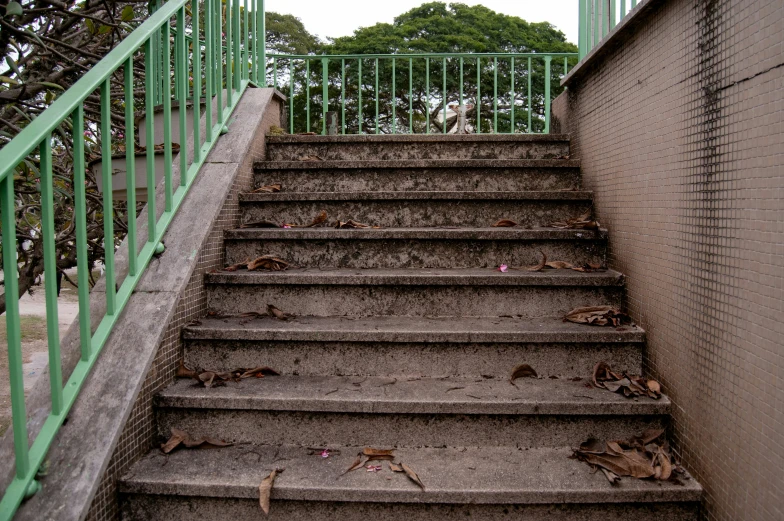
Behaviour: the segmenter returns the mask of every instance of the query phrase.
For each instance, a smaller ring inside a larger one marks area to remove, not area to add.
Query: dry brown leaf
[[[310,225],[305,226],[308,227],[314,227],[318,225],[323,224],[327,219],[327,211],[323,210],[315,217],[314,218]]]
[[[553,261],[545,263],[545,267],[546,267],[554,269],[573,269],[574,265],[570,263],[563,261]]]
[[[273,305],[268,304],[267,309],[269,315],[280,320],[287,320],[293,317],[291,314],[285,313]]]
[[[336,221],[335,228],[342,229],[370,228],[372,226],[366,224],[355,221],[350,219],[346,222]]]
[[[279,469],[275,468],[266,478],[264,478],[259,486],[259,501],[261,509],[265,515],[269,515],[270,505],[270,498],[273,485],[278,474],[282,473],[286,469]]]
[[[341,475],[341,476],[347,474],[347,473],[362,467],[364,465],[363,456],[362,452],[358,453],[356,458],[350,467],[344,471]]]
[[[363,455],[368,457],[387,456],[393,456],[395,449],[378,449],[367,447],[363,451]]]
[[[613,371],[611,367],[604,362],[600,362],[595,365],[592,380],[595,387],[606,389],[612,392],[616,392],[620,391],[627,397],[649,396],[654,399],[661,398],[661,386],[654,380],[647,380],[639,376],[626,374],[619,374]],[[658,433],[653,439],[659,436],[662,433]],[[646,441],[643,446],[648,443]]]
[[[285,271],[289,266],[289,262],[271,255],[264,255],[253,260],[247,263],[247,267],[248,271],[261,270],[259,269],[274,271]]]
[[[198,372],[190,369],[186,367],[182,358],[179,363],[179,366],[175,375],[176,378],[198,378]]]
[[[577,308],[571,311],[564,317],[564,321],[568,321],[581,324],[585,324],[601,326],[610,325],[618,327],[623,324],[631,324],[631,318],[627,315],[619,310],[611,306],[595,306],[591,307],[583,307]]]
[[[206,448],[225,447],[233,444],[209,437],[204,437],[196,439],[192,438],[188,432],[175,428],[171,428],[171,436],[165,443],[161,445],[161,450],[166,454],[170,453],[176,448],[181,445],[187,448]]]
[[[620,476],[619,476],[611,471],[606,469],[602,467],[600,467],[600,469],[611,484],[614,485],[618,484],[620,481]]]
[[[298,161],[309,162],[313,162],[324,161],[324,159],[317,155],[310,155],[308,156],[303,156],[297,159]]]
[[[495,227],[514,227],[518,225],[518,223],[514,221],[507,219],[501,219],[492,226]]]
[[[403,472],[404,472],[403,468],[399,465],[396,464],[391,461],[389,463],[389,467],[390,471],[398,473]]]
[[[400,466],[403,470],[408,478],[416,484],[423,490],[426,490],[424,485],[416,473],[406,464],[401,462]]]
[[[250,261],[251,260],[247,259],[245,261],[231,265],[227,266],[228,267],[223,268],[223,271],[227,271],[231,272],[236,271],[241,268],[246,268]]]
[[[266,375],[279,376],[278,372],[271,368],[266,366],[261,366],[254,368],[239,368],[232,371],[225,372],[221,372],[197,369],[198,370],[191,370],[182,363],[176,374],[177,378],[192,378],[200,382],[206,387],[225,385],[225,382],[230,381],[240,382],[240,380],[252,377],[261,378]]]
[[[510,377],[510,381],[514,386],[514,381],[519,378],[524,377],[531,377],[535,378],[538,376],[536,372],[530,365],[526,364],[522,364],[515,367]]]
[[[282,185],[278,183],[275,184],[262,186],[252,191],[251,193],[271,193],[280,192],[282,188]]]
[[[538,265],[526,268],[528,272],[529,271],[535,271],[533,272],[539,271],[543,269],[547,262],[547,258],[545,253],[544,252],[540,250],[540,254],[542,255],[542,259]]]
[[[599,229],[600,225],[597,221],[591,219],[591,212],[590,210],[578,217],[568,219],[565,221],[559,221],[553,222],[549,225],[552,227],[564,229]]]

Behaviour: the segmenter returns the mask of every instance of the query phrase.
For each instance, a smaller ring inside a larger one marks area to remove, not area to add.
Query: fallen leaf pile
[[[240,382],[242,380],[249,378],[262,378],[265,376],[279,376],[280,373],[266,366],[262,366],[248,369],[240,368],[230,371],[214,371],[198,369],[192,370],[185,366],[184,362],[181,361],[175,376],[178,378],[192,378],[203,384],[207,388],[224,385],[228,381]]]
[[[606,269],[601,264],[587,263],[580,266],[564,261],[548,261],[545,253],[540,250],[542,258],[539,264],[525,268],[528,271],[538,272],[547,269],[568,269],[583,272],[602,271]]]
[[[278,474],[282,473],[286,469],[278,469],[276,468],[266,477],[262,481],[259,486],[259,499],[260,507],[265,515],[269,515],[270,505],[270,496],[274,482]]]
[[[592,307],[581,307],[573,310],[564,317],[564,321],[600,326],[620,326],[624,324],[631,324],[631,318],[627,315],[619,310],[611,306],[594,306]]]
[[[282,188],[282,185],[278,183],[275,184],[263,186],[252,191],[251,193],[273,193],[280,192]]]
[[[596,230],[600,228],[599,222],[591,219],[591,212],[589,211],[579,217],[568,219],[565,221],[560,221],[552,222],[549,226],[562,229],[591,229]]]
[[[245,268],[249,271],[267,270],[272,271],[284,271],[291,266],[288,262],[273,255],[265,255],[252,260],[246,260],[242,262],[225,267],[222,271],[227,271],[231,272],[236,271],[241,268]]]
[[[231,446],[233,444],[217,439],[208,437],[204,437],[196,439],[192,438],[190,434],[185,431],[175,428],[171,428],[171,436],[165,443],[161,445],[161,452],[168,454],[178,447],[181,446],[188,448],[214,448]]]
[[[574,451],[571,457],[587,463],[595,469],[601,470],[610,483],[614,485],[618,483],[621,477],[632,477],[640,479],[671,480],[677,480],[676,474],[682,474],[683,470],[675,463],[669,451],[668,443],[663,439],[664,429],[650,429],[641,435],[625,440],[603,442],[592,438],[581,444],[580,448]]]
[[[647,396],[654,399],[659,399],[661,396],[661,386],[657,381],[650,379],[646,379],[638,375],[630,375],[626,373],[620,374],[613,372],[611,367],[606,362],[598,362],[594,368],[593,375],[593,383],[595,387],[606,389],[612,392],[619,392],[628,398],[629,397]]]
[[[388,461],[390,471],[397,473],[404,473],[413,482],[423,490],[425,490],[425,486],[411,467],[404,463],[395,463],[394,449],[378,449],[366,447],[362,452],[358,453],[356,458],[350,467],[343,472],[340,476],[364,467],[367,472],[378,472],[382,470],[381,465],[366,465],[373,461]]]

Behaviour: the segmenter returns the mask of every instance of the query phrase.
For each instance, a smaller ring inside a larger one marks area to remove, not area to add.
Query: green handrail
[[[445,120],[450,100],[462,105],[472,99],[476,114],[476,123],[466,121],[468,130],[478,133],[489,127],[494,134],[499,132],[499,114],[508,118],[504,133],[549,133],[550,125],[552,74],[552,59],[563,60],[563,76],[567,75],[569,63],[576,64],[578,53],[412,53],[408,54],[369,54],[315,55],[269,54],[272,83],[277,89],[281,77],[287,77],[289,85],[289,131],[311,131],[311,104],[320,102],[311,98],[311,61],[321,66],[321,134],[327,133],[326,117],[330,104],[339,105],[341,116],[341,133],[354,132],[363,134],[363,91],[370,91],[375,110],[374,117],[365,128],[367,133],[431,132],[431,110],[435,111],[437,122]],[[421,116],[424,125],[414,126],[414,83],[415,75],[420,95],[425,100]],[[304,95],[304,128],[295,128],[295,94]],[[493,101],[482,101],[482,75],[493,76]],[[508,107],[499,109],[499,68],[508,81],[509,89],[500,94],[507,99]],[[441,83],[431,92],[431,64],[441,71]],[[373,68],[373,80],[368,86],[362,74],[363,62]],[[399,92],[397,82],[400,74],[408,75],[408,91]],[[526,99],[516,93],[517,79],[523,79],[527,87]],[[380,71],[385,66],[390,78],[388,89],[381,86]],[[532,78],[537,76],[543,87],[538,93],[532,89]],[[523,120],[515,120],[515,110],[527,110],[527,117]],[[455,81],[458,87],[451,100],[448,86]],[[492,120],[483,125],[483,109],[485,114],[492,114]],[[357,103],[346,101],[350,88]],[[357,76],[346,73],[347,66],[357,69]],[[447,133],[447,124],[440,123],[440,132]],[[390,118],[382,130],[381,116]],[[408,61],[408,67],[397,68],[397,64]],[[352,125],[347,125],[347,118],[357,121]],[[477,70],[475,75],[470,74],[471,66]],[[382,111],[382,102],[390,108]],[[330,98],[330,86],[335,94]],[[332,63],[341,66],[331,68]]]
[[[628,15],[632,14],[638,3],[638,0],[579,0],[578,21],[578,52],[580,61],[619,23]],[[619,12],[620,16],[616,17]]]
[[[267,76],[260,68],[265,61],[264,0],[228,0],[225,4],[225,25],[222,20],[224,8],[222,0],[203,0],[205,28],[199,26],[199,0],[172,0],[160,6],[139,26],[0,151],[0,223],[2,227],[7,336],[15,461],[15,476],[0,500],[0,521],[11,520],[23,499],[41,490],[35,478],[49,448],[113,328],[153,255],[161,249],[160,241],[219,135],[225,131],[229,118],[243,92],[251,82],[264,85]],[[22,368],[14,180],[14,171],[31,154],[39,157],[41,180],[41,231],[44,249],[44,278],[54,282],[57,273],[55,242],[52,154],[53,133],[65,122],[72,121],[74,193],[74,221],[76,233],[81,358],[63,386],[55,284],[45,284],[50,378],[51,412],[29,446]],[[91,333],[88,277],[86,196],[85,192],[84,101],[96,89],[100,94],[100,124],[88,128],[100,132],[101,139],[106,295],[106,311],[95,331]],[[127,242],[129,255],[127,275],[116,288],[115,243],[113,228],[111,78],[116,72],[124,75],[126,188],[129,212]],[[146,140],[148,232],[139,251],[135,215],[136,202],[134,104],[134,56],[144,54],[144,105]],[[165,209],[157,218],[155,199],[156,173],[155,169],[154,106],[162,102],[164,106],[164,163]],[[183,102],[179,111],[180,179],[173,180],[173,139],[171,125],[172,98]],[[186,151],[188,138],[184,100],[190,97],[208,100],[204,115],[199,102],[194,103],[192,127],[193,159],[189,162]],[[204,42],[190,50],[186,42],[186,16],[190,6],[191,38]],[[200,127],[203,115],[207,129],[202,141]],[[240,17],[240,1],[245,12]],[[226,67],[226,82],[221,71]]]

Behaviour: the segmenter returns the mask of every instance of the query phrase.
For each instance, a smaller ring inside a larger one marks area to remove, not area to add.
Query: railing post
[[[322,57],[322,62],[322,116],[323,124],[322,135],[327,135],[327,113],[329,109],[328,86],[328,58]]]
[[[551,101],[550,97],[551,89],[551,64],[552,56],[544,56],[545,62],[545,91],[544,95],[545,107],[545,126],[544,133],[549,135],[550,129],[551,107]]]
[[[260,6],[259,11],[261,39],[261,51],[259,61],[261,69],[261,87],[267,87],[266,74],[266,27],[265,4],[264,0],[258,0]]]

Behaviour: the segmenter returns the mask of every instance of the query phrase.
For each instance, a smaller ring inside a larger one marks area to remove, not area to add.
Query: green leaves
[[[5,15],[6,17],[11,16],[19,16],[23,15],[23,9],[20,3],[16,2],[17,1],[13,1],[8,3],[6,7],[6,11]]]
[[[132,5],[128,5],[123,8],[123,9],[121,13],[121,20],[125,22],[129,22],[129,21],[133,20],[135,14]]]

